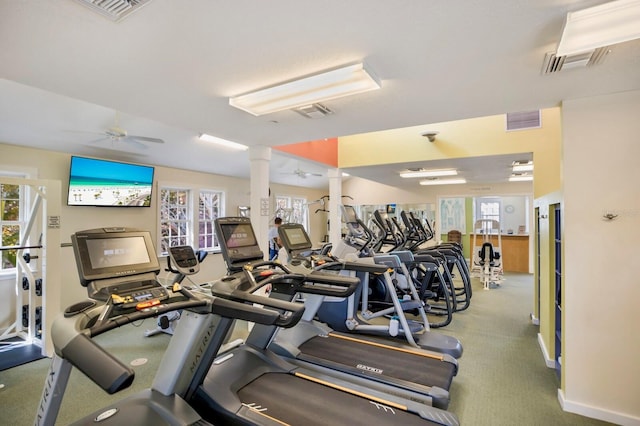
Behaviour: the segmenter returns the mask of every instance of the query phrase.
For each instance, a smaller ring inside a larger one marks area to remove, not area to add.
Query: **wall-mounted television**
[[[70,173],[67,206],[104,206],[127,207],[150,207],[154,172],[154,167],[84,157],[72,156],[70,164]]]

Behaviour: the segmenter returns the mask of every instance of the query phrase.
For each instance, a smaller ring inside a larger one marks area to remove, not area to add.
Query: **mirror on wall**
[[[436,217],[435,204],[425,203],[406,203],[402,204],[398,203],[392,203],[388,204],[383,204],[361,205],[355,207],[359,217],[367,227],[373,230],[375,226],[373,223],[373,212],[377,210],[385,211],[391,217],[397,217],[400,221],[400,213],[403,211],[412,212],[423,221],[429,221],[429,223],[433,223]]]

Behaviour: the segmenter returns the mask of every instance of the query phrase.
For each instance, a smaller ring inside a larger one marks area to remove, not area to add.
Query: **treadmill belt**
[[[455,373],[455,366],[448,362],[400,351],[393,350],[355,341],[343,339],[329,335],[329,337],[316,336],[303,343],[299,348],[302,354],[333,362],[357,369],[365,375],[373,377],[385,376],[403,380],[426,386],[436,386],[448,391]]]
[[[254,407],[258,410],[260,414],[274,419],[286,425],[316,425],[320,426],[357,424],[368,425],[438,425],[436,423],[423,419],[418,416],[390,406],[376,402],[286,373],[266,373],[248,384],[238,391],[239,398],[245,406]]]

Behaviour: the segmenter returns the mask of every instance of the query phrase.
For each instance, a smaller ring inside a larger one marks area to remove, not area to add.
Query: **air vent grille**
[[[78,2],[88,7],[98,13],[116,22],[121,20],[135,11],[139,10],[143,6],[149,3],[152,0],[75,0]]]
[[[602,47],[588,52],[563,56],[557,56],[552,52],[546,53],[543,63],[542,74],[549,74],[558,72],[563,70],[586,67],[602,63],[607,54],[611,51],[610,47]]]
[[[506,130],[508,131],[528,129],[537,128],[541,128],[541,119],[540,110],[536,110],[534,111],[529,111],[510,113],[506,113]]]
[[[293,110],[308,118],[321,118],[334,112],[327,107],[319,103],[315,103],[313,104],[297,108]]]

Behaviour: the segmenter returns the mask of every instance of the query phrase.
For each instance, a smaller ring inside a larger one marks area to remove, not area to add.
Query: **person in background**
[[[274,260],[277,258],[279,249],[283,246],[282,245],[278,232],[278,227],[282,224],[282,220],[280,217],[276,217],[274,221],[274,226],[269,229],[268,238],[269,236],[269,260]]]

